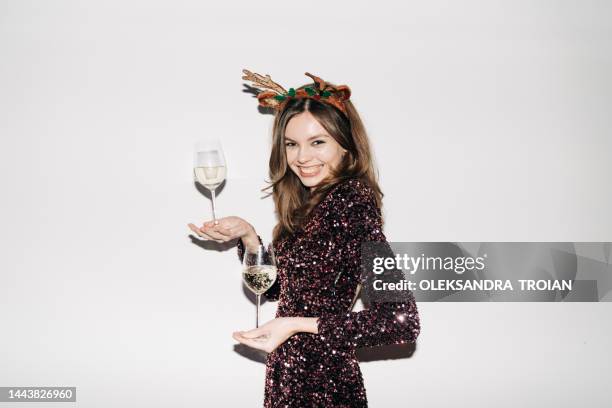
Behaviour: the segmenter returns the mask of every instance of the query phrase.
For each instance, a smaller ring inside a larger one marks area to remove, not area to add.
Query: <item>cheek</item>
[[[328,163],[332,163],[336,164],[340,162],[341,158],[341,151],[333,148],[331,149],[327,149],[324,154],[325,155],[320,157],[324,160],[324,161]]]
[[[285,151],[286,155],[286,159],[288,164],[292,164],[295,160],[296,155],[293,149],[286,149]]]
[[[317,155],[320,160],[326,162],[334,162],[335,158],[335,150],[333,147],[329,146],[330,147],[326,147],[319,150]]]

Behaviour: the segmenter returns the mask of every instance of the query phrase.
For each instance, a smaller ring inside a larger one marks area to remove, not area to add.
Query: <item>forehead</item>
[[[285,137],[295,140],[306,140],[310,137],[314,136],[325,135],[329,136],[328,132],[325,129],[310,112],[306,111],[291,118],[287,124],[285,131]]]

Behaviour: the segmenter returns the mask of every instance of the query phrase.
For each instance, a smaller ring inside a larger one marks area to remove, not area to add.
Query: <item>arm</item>
[[[382,300],[380,295],[372,296],[372,301],[367,310],[317,317],[317,333],[328,343],[338,348],[351,347],[360,348],[410,342],[414,342],[420,333],[420,320],[414,296],[410,291],[403,291],[393,295],[393,301]],[[361,243],[366,242],[379,242],[382,248],[375,256],[394,256],[382,231],[382,217],[371,191],[358,189],[356,194],[349,192],[338,201],[339,222],[334,223],[333,232],[346,254],[354,254],[354,256],[345,256],[343,261],[348,263],[346,270],[350,272],[350,279],[354,279],[363,285],[366,294],[371,293],[371,272],[361,275]],[[389,271],[388,278],[396,281],[403,278],[402,271]],[[306,329],[311,322],[300,322]]]
[[[357,312],[347,312],[347,314],[322,316],[318,318],[317,333],[330,343],[339,347],[351,347],[360,348],[414,342],[420,333],[420,325],[418,312],[414,298],[410,296],[405,302],[375,302],[368,309]]]

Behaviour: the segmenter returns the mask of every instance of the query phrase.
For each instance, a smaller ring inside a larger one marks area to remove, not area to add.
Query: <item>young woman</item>
[[[377,183],[367,135],[358,114],[350,100],[350,90],[345,86],[335,86],[307,73],[315,83],[286,91],[267,77],[245,71],[246,78],[269,91],[258,94],[259,104],[276,109],[270,165],[271,188],[279,221],[273,232],[273,248],[277,257],[278,280],[265,294],[269,300],[279,300],[276,318],[253,330],[236,332],[232,336],[241,343],[267,352],[264,407],[367,407],[367,399],[362,376],[355,354],[355,348],[414,342],[420,331],[419,315],[412,292],[405,292],[401,301],[371,303],[368,308],[358,312],[350,311],[363,281],[361,269],[361,244],[366,241],[383,243],[393,257],[382,230],[381,205],[382,193]],[[254,249],[263,244],[252,225],[239,217],[231,216],[203,224],[201,228],[189,223],[190,228],[202,238],[223,242],[238,238],[238,253],[241,260],[246,247]]]

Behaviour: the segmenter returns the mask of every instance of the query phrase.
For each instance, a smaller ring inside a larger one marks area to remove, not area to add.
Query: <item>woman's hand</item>
[[[293,318],[289,317],[281,317],[274,319],[255,329],[246,332],[242,331],[233,333],[233,338],[241,343],[254,348],[262,350],[269,353],[273,351],[290,337],[298,331]]]
[[[255,248],[258,245],[259,241],[253,226],[240,217],[234,216],[217,219],[217,222],[209,221],[203,223],[202,227],[198,228],[192,223],[188,224],[189,228],[200,237],[206,240],[212,240],[220,243],[229,241],[237,238],[241,238],[245,244]]]
[[[233,338],[243,344],[269,353],[273,351],[290,337],[299,332],[318,333],[317,322],[317,318],[309,317],[280,317],[274,319],[255,329],[246,332],[242,331],[233,333]]]

